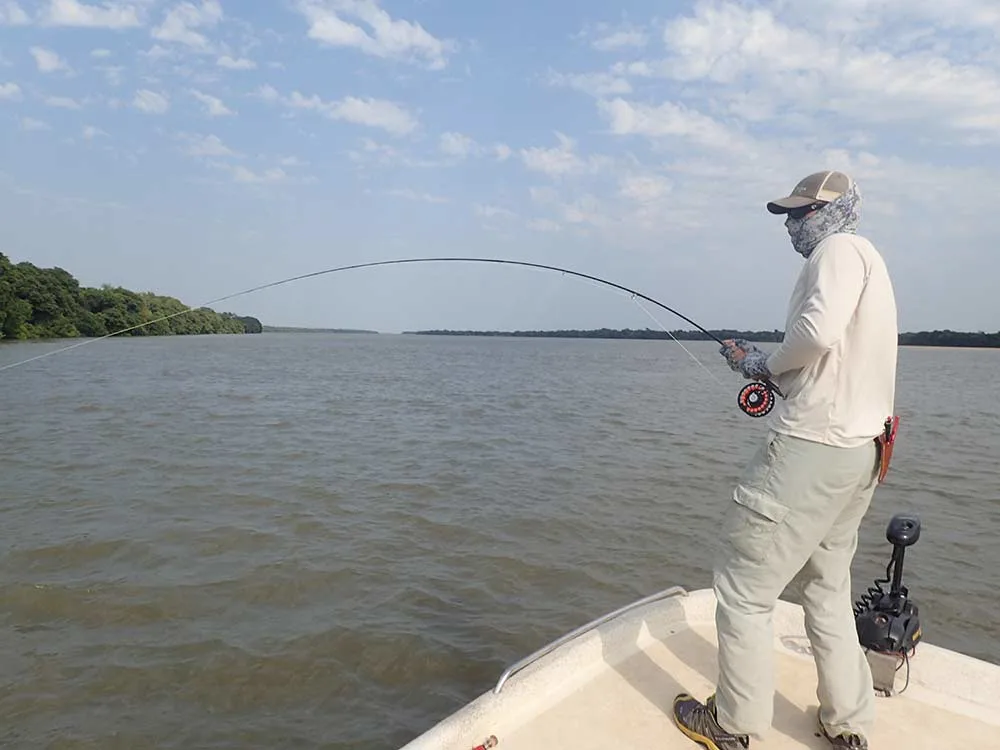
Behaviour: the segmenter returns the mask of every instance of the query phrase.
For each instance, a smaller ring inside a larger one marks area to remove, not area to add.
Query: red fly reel
[[[749,416],[756,418],[764,417],[772,410],[775,404],[775,392],[767,385],[761,382],[752,382],[740,390],[738,397],[738,404],[740,409]]]

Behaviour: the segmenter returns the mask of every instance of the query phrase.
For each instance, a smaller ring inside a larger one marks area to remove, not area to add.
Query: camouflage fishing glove
[[[740,364],[740,370],[745,377],[749,379],[768,379],[772,376],[767,366],[768,353],[753,347],[747,353]]]
[[[729,340],[720,349],[720,354],[725,357],[730,368],[735,372],[739,372],[749,379],[766,379],[771,376],[767,366],[768,354],[744,339]]]

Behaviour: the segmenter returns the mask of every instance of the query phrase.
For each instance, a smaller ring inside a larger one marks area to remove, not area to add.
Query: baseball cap
[[[853,180],[847,175],[838,171],[829,170],[812,174],[802,179],[795,187],[788,196],[777,199],[768,203],[766,208],[773,214],[781,214],[786,213],[791,209],[802,207],[818,202],[831,202],[850,189]]]

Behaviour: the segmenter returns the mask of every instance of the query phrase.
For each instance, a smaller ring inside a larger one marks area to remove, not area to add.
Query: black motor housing
[[[856,627],[861,645],[874,651],[902,654],[910,652],[920,640],[922,635],[917,605],[908,598],[908,588],[902,584],[903,561],[905,548],[915,543],[920,537],[920,520],[915,516],[901,514],[893,517],[888,524],[885,538],[893,544],[892,557],[884,579],[875,581],[875,585],[855,606]],[[891,569],[891,589],[886,593],[881,584],[890,582]]]
[[[921,527],[919,517],[902,514],[898,514],[891,519],[887,527],[886,536],[887,540],[895,546],[905,547],[914,544],[919,540]]]
[[[863,647],[880,652],[903,653],[911,651],[919,641],[922,635],[917,605],[908,600],[904,600],[901,611],[897,614],[892,603],[884,604],[880,602],[875,604],[874,608],[861,613],[856,619],[859,641]],[[889,598],[888,593],[882,601]]]

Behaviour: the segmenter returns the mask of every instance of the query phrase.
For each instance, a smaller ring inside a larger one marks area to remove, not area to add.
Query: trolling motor
[[[886,538],[894,546],[884,579],[877,579],[853,606],[859,642],[866,650],[871,666],[876,689],[888,696],[893,692],[895,673],[904,661],[909,666],[909,658],[922,636],[917,604],[909,599],[909,589],[902,584],[903,564],[905,549],[918,541],[921,527],[919,517],[901,514],[891,518],[886,531]],[[889,592],[882,587],[891,581]]]

